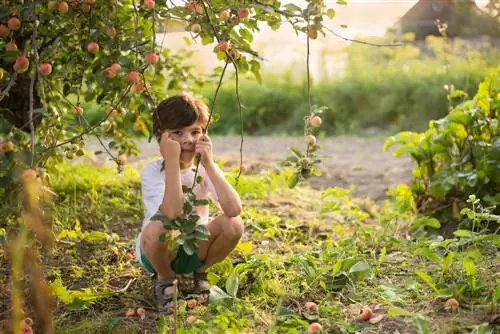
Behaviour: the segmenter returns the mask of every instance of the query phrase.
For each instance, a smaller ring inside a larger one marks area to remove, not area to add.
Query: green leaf
[[[394,318],[394,317],[405,316],[413,316],[413,313],[404,309],[394,306],[390,306],[388,310],[387,311],[388,316]]]
[[[337,0],[336,3],[340,5],[347,5],[347,1],[345,0]]]
[[[437,253],[433,250],[426,247],[424,247],[417,249],[415,252],[416,255],[422,255],[426,257],[426,258],[439,265],[440,264],[441,264],[443,260],[441,255]]]
[[[441,276],[442,278],[452,263],[454,258],[455,253],[450,251],[444,259],[441,272]]]
[[[289,188],[293,188],[298,184],[299,180],[299,176],[296,174],[292,174],[288,179],[288,186]]]
[[[464,230],[457,230],[452,233],[455,235],[455,236],[463,238],[467,238],[472,239],[473,237],[472,233],[470,231]]]
[[[436,286],[432,277],[425,273],[417,270],[415,270],[415,274],[421,279],[431,288],[437,293],[440,293]]]
[[[330,9],[327,10],[327,15],[329,19],[333,19],[336,13],[335,10],[330,8]]]
[[[476,267],[473,259],[471,258],[467,258],[463,260],[463,265],[467,276],[475,276],[477,271],[476,272]]]
[[[226,281],[225,286],[226,286],[226,290],[230,296],[236,297],[236,295],[238,290],[239,282],[238,275],[234,270],[230,275]]]
[[[451,189],[457,184],[457,178],[454,172],[450,170],[440,170],[432,176],[430,183],[430,188],[433,194],[440,200],[445,200],[446,196]]]
[[[91,231],[93,232],[85,233],[85,234],[83,238],[84,240],[89,241],[101,241],[110,240],[111,238],[107,233],[99,231]]]
[[[209,303],[217,305],[218,304],[223,304],[225,301],[233,299],[233,297],[229,295],[216,285],[213,285],[210,291],[210,294]]]
[[[421,216],[423,217],[419,217],[414,220],[411,226],[413,231],[423,226],[424,227],[430,227],[434,229],[439,229],[441,226],[440,222],[436,218],[427,216]]]
[[[191,255],[195,254],[196,250],[196,246],[195,245],[194,240],[185,240],[183,245],[184,251],[185,251],[187,255]]]
[[[419,315],[413,319],[413,325],[414,325],[416,329],[418,334],[430,334],[432,333],[428,322],[426,318],[420,315]]]
[[[302,153],[298,147],[294,146],[292,147],[290,147],[290,149],[298,158],[302,158],[304,157]]]

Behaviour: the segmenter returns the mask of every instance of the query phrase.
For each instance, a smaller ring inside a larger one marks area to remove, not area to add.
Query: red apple
[[[121,65],[118,63],[113,63],[110,67],[110,68],[113,72],[118,73],[121,69]]]
[[[18,48],[15,42],[13,41],[10,42],[5,45],[6,52],[7,51],[14,51],[18,50]]]
[[[147,63],[151,65],[152,64],[157,63],[159,59],[159,57],[156,53],[152,52],[151,52],[147,54],[146,54],[145,58]]]
[[[445,309],[452,312],[457,311],[459,308],[459,302],[454,298],[449,298],[445,303]]]
[[[318,116],[314,116],[309,119],[309,124],[313,127],[319,127],[322,123],[322,119]]]
[[[152,10],[155,6],[155,0],[144,0],[144,5],[148,10]]]
[[[0,24],[0,37],[5,38],[9,36],[10,34],[10,29],[6,26],[2,24]]]
[[[196,308],[197,304],[196,300],[194,299],[191,299],[187,300],[186,308],[187,307],[188,309],[192,309]]]
[[[195,34],[199,34],[201,32],[201,28],[200,24],[194,23],[196,24],[191,25],[190,30],[191,32]]]
[[[225,21],[229,19],[230,17],[230,11],[228,10],[221,10],[218,15],[221,20]]]
[[[307,32],[307,34],[309,38],[315,40],[313,39],[317,39],[318,35],[318,33],[316,29],[310,28],[309,28]]]
[[[186,321],[185,321],[187,326],[192,326],[195,321],[196,321],[196,317],[192,315],[190,315],[186,317]]]
[[[127,309],[126,313],[126,317],[133,317],[135,314],[135,310],[132,308],[128,308],[130,309]]]
[[[97,1],[95,0],[84,0],[84,3],[89,4],[93,4]]]
[[[314,146],[316,143],[316,137],[313,135],[310,135],[306,136],[306,143],[310,146]]]
[[[217,46],[218,50],[223,51],[227,51],[229,48],[229,42],[224,40],[223,40],[219,42]]]
[[[141,320],[144,320],[146,316],[146,312],[144,308],[140,307],[141,308],[137,308],[136,314],[140,316]]]
[[[244,19],[248,17],[249,15],[249,10],[247,8],[243,8],[238,10],[237,14],[240,19]]]
[[[13,142],[12,141],[8,141],[4,143],[3,144],[3,151],[6,152],[12,152],[14,150],[15,146]]]
[[[137,82],[140,78],[140,74],[136,71],[130,71],[127,75],[128,81],[133,82]]]
[[[35,180],[37,176],[37,173],[35,169],[31,169],[31,168],[23,171],[21,175],[21,179],[24,181],[33,180]]]
[[[61,16],[62,15],[66,15],[68,13],[69,9],[69,7],[66,1],[61,1],[58,6],[58,10]]]
[[[194,2],[190,2],[186,3],[185,7],[190,11],[193,13],[196,13],[196,6]]]
[[[74,111],[73,109],[73,114],[78,115],[82,115],[83,113],[83,108],[80,106],[75,106]]]
[[[237,60],[240,56],[240,54],[238,50],[236,49],[230,49],[229,54],[234,60]]]
[[[95,42],[92,42],[88,44],[87,47],[88,52],[94,54],[98,53],[100,48],[99,49],[99,45]]]
[[[42,76],[46,76],[51,74],[52,70],[52,65],[48,63],[41,63],[39,66],[39,72],[40,72]]]
[[[144,91],[145,89],[145,85],[143,81],[139,80],[132,85],[131,90],[132,93],[140,93]]]
[[[116,159],[116,163],[119,165],[125,165],[127,161],[127,156],[124,154],[119,155]]]
[[[115,27],[111,26],[106,29],[106,33],[108,37],[113,38],[115,37],[117,32]]]
[[[17,73],[24,73],[29,67],[29,59],[25,56],[21,56],[17,58],[13,68],[16,72]]]
[[[317,313],[318,311],[318,307],[316,303],[312,302],[306,302],[304,305],[304,309],[309,313]]]
[[[310,324],[307,330],[308,333],[316,333],[321,331],[322,329],[322,328],[321,324],[317,323],[314,323]]]
[[[365,306],[361,309],[359,319],[363,321],[367,321],[373,316],[373,312],[371,309],[371,308]]]
[[[18,18],[14,17],[11,17],[8,21],[8,23],[7,24],[9,29],[14,30],[18,30],[21,26],[21,22]]]

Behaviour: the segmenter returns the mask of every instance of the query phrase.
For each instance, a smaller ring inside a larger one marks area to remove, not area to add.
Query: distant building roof
[[[423,39],[428,35],[440,35],[436,21],[447,23],[448,26],[447,35],[451,37],[464,36],[497,35],[500,31],[499,27],[495,20],[484,12],[471,0],[419,0],[401,19],[399,23],[403,32],[414,32],[417,39]]]

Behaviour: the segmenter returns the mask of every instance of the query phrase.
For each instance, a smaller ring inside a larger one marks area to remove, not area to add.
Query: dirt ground
[[[321,165],[322,176],[311,179],[311,183],[314,188],[319,189],[336,186],[343,187],[355,186],[355,195],[362,197],[368,197],[376,201],[386,198],[386,191],[397,184],[410,182],[413,165],[407,156],[396,158],[392,156],[392,151],[387,152],[383,151],[384,138],[338,137],[321,139],[319,143],[322,147],[320,153],[331,157],[325,159]],[[302,138],[294,137],[245,137],[243,147],[243,163],[246,170],[250,173],[256,173],[262,170],[276,167],[279,161],[285,158],[289,153],[288,148],[292,146],[298,146],[304,149],[304,144]],[[213,137],[214,153],[215,158],[225,160],[224,166],[229,168],[239,166],[240,156],[240,136],[227,136],[225,137]],[[149,143],[144,139],[138,143],[141,153],[138,157],[131,159],[132,164],[159,154],[156,142]],[[91,141],[87,147],[89,149],[98,149],[97,142]]]

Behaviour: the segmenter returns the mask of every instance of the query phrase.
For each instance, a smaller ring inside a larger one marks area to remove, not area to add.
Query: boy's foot
[[[154,291],[156,306],[160,312],[165,312],[169,314],[173,313],[178,292],[177,287],[177,280],[174,276],[173,278],[158,278],[154,280]]]
[[[210,292],[211,286],[208,281],[206,272],[202,273],[195,272],[193,275],[194,284],[195,288],[194,289],[194,293],[198,295],[198,300],[199,304],[203,305],[207,304]]]

